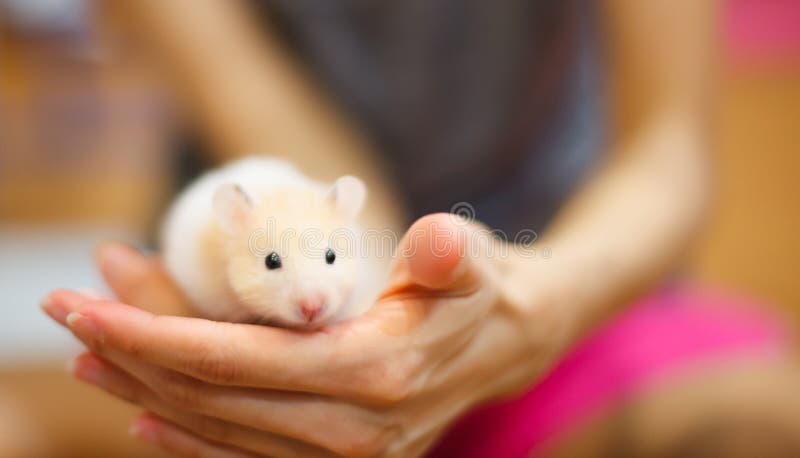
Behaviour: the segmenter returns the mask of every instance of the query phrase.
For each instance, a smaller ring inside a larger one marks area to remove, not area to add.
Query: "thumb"
[[[476,228],[465,220],[459,220],[457,216],[444,213],[438,213],[425,216],[416,221],[409,229],[399,245],[390,284],[397,288],[407,289],[414,288],[444,292],[456,292],[473,290],[479,286],[482,279],[480,264],[471,244],[476,241],[474,236]]]

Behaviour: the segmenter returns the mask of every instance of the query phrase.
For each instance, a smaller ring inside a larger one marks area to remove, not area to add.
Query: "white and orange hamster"
[[[162,231],[163,256],[167,270],[203,316],[220,321],[264,324],[303,329],[313,329],[358,315],[368,309],[376,292],[382,265],[362,255],[361,231],[356,221],[366,197],[366,189],[361,179],[343,175],[331,187],[312,180],[285,161],[269,158],[251,157],[236,161],[205,174],[192,183],[176,200],[168,212]]]

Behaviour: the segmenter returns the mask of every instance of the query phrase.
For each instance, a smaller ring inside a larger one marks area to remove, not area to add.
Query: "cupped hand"
[[[167,304],[169,310],[184,310],[179,293],[158,266],[130,249],[117,246],[110,250],[129,261],[117,264],[112,273],[102,267],[106,256],[100,255],[101,271],[122,302],[98,299],[66,290],[52,292],[42,307],[54,319],[71,330],[91,350],[75,359],[75,376],[149,411],[135,421],[132,430],[136,436],[182,455],[215,457],[264,456],[410,456],[422,454],[454,419],[474,405],[526,387],[552,360],[559,349],[542,339],[535,345],[528,332],[530,315],[522,314],[505,279],[519,277],[508,272],[508,265],[487,249],[494,242],[476,233],[480,230],[442,213],[417,220],[401,242],[388,283],[373,308],[363,316],[310,333],[262,326],[214,322],[197,318],[156,315],[143,309],[153,310],[153,302]]]

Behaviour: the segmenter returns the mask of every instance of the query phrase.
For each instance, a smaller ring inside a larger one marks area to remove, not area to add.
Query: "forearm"
[[[271,34],[269,27],[254,23],[243,3],[229,0],[210,0],[198,3],[191,0],[124,0],[116,3],[125,18],[150,46],[183,103],[187,117],[211,146],[216,157],[226,159],[246,154],[266,154],[287,158],[311,176],[329,181],[344,174],[359,175],[367,184],[371,192],[366,216],[376,224],[397,228],[401,213],[391,182],[371,146],[356,128],[314,84],[302,68]]]
[[[552,254],[550,259],[533,258],[517,261],[519,275],[526,276],[524,296],[532,298],[546,297],[549,307],[566,320],[562,330],[565,342],[572,341],[598,322],[654,285],[675,268],[700,226],[709,198],[705,140],[696,122],[674,115],[667,114],[646,124],[641,133],[613,155],[616,159],[610,162],[570,201],[538,245],[549,248]],[[524,304],[536,317],[535,309],[544,305],[537,299]]]
[[[519,304],[532,329],[542,329],[541,320],[552,322],[549,330],[555,345],[564,345],[578,338],[599,321],[655,284],[674,268],[699,227],[708,201],[708,121],[714,98],[712,80],[716,42],[717,1],[711,0],[685,0],[642,2],[638,0],[606,0],[603,4],[610,99],[611,148],[606,155],[608,161],[566,205],[538,245],[552,249],[552,259],[520,259],[512,261],[509,289],[514,295],[511,303]]]

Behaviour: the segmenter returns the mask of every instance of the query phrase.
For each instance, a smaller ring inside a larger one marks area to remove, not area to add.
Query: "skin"
[[[166,311],[179,315],[186,305],[157,263],[122,245],[105,245],[98,253],[100,269],[119,300],[100,300],[68,291],[54,291],[43,301],[44,310],[86,344],[90,351],[76,359],[75,376],[143,407],[148,413],[133,422],[133,435],[180,455],[211,457],[272,456],[410,456],[422,454],[452,420],[475,404],[517,393],[536,381],[576,339],[672,271],[700,225],[707,202],[706,129],[710,67],[713,60],[714,4],[692,0],[653,2],[610,0],[604,2],[616,125],[608,161],[567,204],[537,246],[550,248],[551,258],[523,256],[513,250],[508,257],[490,256],[486,245],[465,255],[458,250],[479,229],[440,214],[423,217],[408,230],[381,298],[365,316],[313,333],[162,315]],[[302,72],[269,37],[258,42],[236,2],[208,0],[202,9],[189,0],[120,2],[135,19],[150,26],[150,35],[172,59],[173,74],[195,100],[192,106],[213,144],[228,151],[251,150],[288,151],[299,144],[297,160],[303,169],[303,151],[330,151],[310,162],[317,166],[330,162],[334,176],[348,171],[384,184],[371,150],[302,76]],[[243,45],[220,67],[220,34]],[[239,86],[251,89],[248,98],[236,93],[237,84],[223,84],[227,75],[237,75]],[[377,197],[376,216],[392,218],[386,199]],[[303,133],[288,125],[286,119],[302,120]],[[445,253],[435,247],[444,240],[456,248]],[[318,149],[308,146],[319,139],[331,140]],[[343,164],[360,170],[338,170]]]

